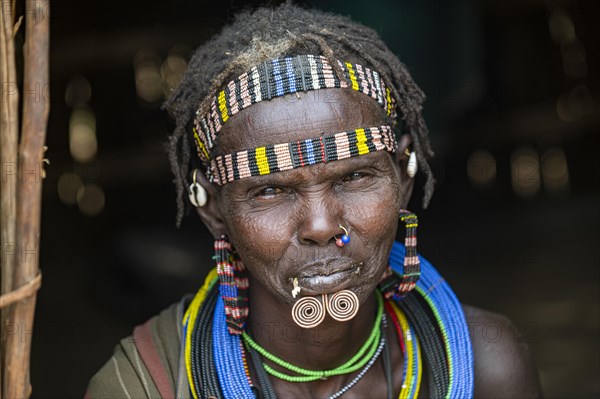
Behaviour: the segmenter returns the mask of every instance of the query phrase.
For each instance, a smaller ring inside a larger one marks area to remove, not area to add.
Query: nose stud
[[[345,227],[340,224],[337,225],[344,231],[344,233],[341,237],[337,237],[336,240],[336,244],[338,247],[342,247],[350,242],[350,238],[348,232],[348,231]]]

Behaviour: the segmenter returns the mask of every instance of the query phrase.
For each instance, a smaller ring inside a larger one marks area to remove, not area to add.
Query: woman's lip
[[[302,270],[293,277],[306,278],[318,276],[328,276],[340,272],[354,270],[362,266],[364,262],[355,262],[349,259],[331,258],[333,259],[326,259],[305,265],[298,269]]]
[[[317,275],[300,277],[298,281],[301,288],[301,295],[317,295],[335,292],[345,289],[354,283],[355,279],[358,275],[356,267],[346,270],[334,272],[327,275]]]

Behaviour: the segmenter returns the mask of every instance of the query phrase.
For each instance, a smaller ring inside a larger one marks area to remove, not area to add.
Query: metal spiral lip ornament
[[[300,299],[293,305],[292,312],[292,317],[295,323],[299,326],[307,329],[316,327],[324,320],[326,312],[327,295],[323,295],[323,302],[313,296],[305,296]]]
[[[360,303],[356,294],[349,290],[343,290],[329,296],[327,303],[327,311],[332,318],[338,321],[342,322],[350,320],[355,317],[358,312]]]

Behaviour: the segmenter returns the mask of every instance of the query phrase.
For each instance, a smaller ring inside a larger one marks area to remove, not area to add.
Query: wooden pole
[[[13,290],[14,262],[14,257],[16,242],[16,207],[17,185],[18,109],[19,96],[17,88],[14,43],[14,23],[15,8],[13,2],[3,2],[0,12],[0,142],[0,164],[1,168],[0,193],[0,276],[1,280],[0,289],[0,294],[8,293]],[[0,316],[1,328],[0,347],[0,394],[2,390],[2,373],[5,363],[5,354],[7,332],[9,327],[6,323],[10,308],[1,308]]]
[[[0,157],[2,164],[2,183],[0,192],[1,200],[1,213],[2,271],[2,293],[6,293],[12,290],[13,277],[12,273],[13,267],[9,264],[13,257],[8,255],[13,253],[15,243],[16,211],[17,165],[18,132],[19,126],[18,111],[19,93],[17,87],[14,42],[13,38],[14,10],[11,3],[2,3],[0,33],[0,92],[2,96],[0,106]]]
[[[41,194],[43,170],[44,147],[49,109],[48,89],[49,85],[49,0],[27,0],[25,4],[26,14],[26,22],[24,53],[23,106],[23,120],[18,160],[17,205],[16,241],[19,245],[19,255],[15,264],[13,289],[26,286],[39,276],[39,244],[41,209]],[[30,394],[29,367],[31,344],[36,295],[34,290],[31,295],[24,298],[14,304],[10,310],[8,321],[14,324],[17,333],[8,335],[6,345],[3,393],[3,398],[27,398]]]

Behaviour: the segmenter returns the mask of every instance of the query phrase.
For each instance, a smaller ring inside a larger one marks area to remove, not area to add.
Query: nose
[[[307,245],[326,246],[331,244],[335,245],[335,235],[343,233],[339,226],[342,214],[340,205],[334,200],[316,197],[311,198],[307,198],[303,207],[303,211],[299,223],[298,238],[301,244]]]

